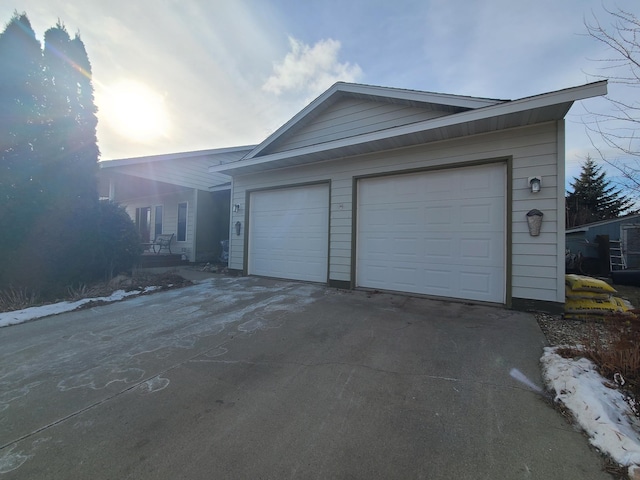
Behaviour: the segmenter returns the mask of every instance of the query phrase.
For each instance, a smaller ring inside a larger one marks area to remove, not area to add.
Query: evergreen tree
[[[46,173],[51,194],[55,196],[55,204],[69,208],[81,203],[97,204],[97,189],[95,177],[97,169],[98,153],[96,138],[96,110],[93,100],[90,66],[84,46],[77,35],[72,41],[63,24],[59,23],[45,33],[43,62],[46,97],[44,105],[45,135],[45,143],[47,148]]]
[[[566,200],[567,220],[567,227],[573,227],[602,220],[613,219],[630,212],[633,201],[621,195],[620,191],[615,189],[606,178],[605,172],[589,157],[587,157],[579,177],[572,182],[573,192],[567,192]]]
[[[71,138],[72,153],[74,158],[74,169],[81,177],[78,193],[81,201],[94,202],[98,199],[97,178],[99,151],[97,141],[97,110],[94,100],[94,91],[92,81],[92,68],[84,45],[78,33],[69,43],[69,57],[73,65],[76,88],[76,96],[72,97],[71,114],[74,118],[76,127]]]
[[[44,52],[25,14],[15,14],[0,37],[0,287],[9,285],[28,286],[57,294],[69,284],[86,281],[95,275],[98,250],[100,208],[98,201],[96,172],[99,153],[96,135],[97,120],[91,78],[91,66],[83,43],[78,35],[72,39],[60,22],[44,34]]]
[[[6,256],[22,242],[40,206],[39,195],[42,187],[38,180],[38,173],[41,167],[37,145],[41,132],[42,79],[41,60],[41,46],[26,15],[15,13],[0,36],[0,247],[0,265],[5,263]]]

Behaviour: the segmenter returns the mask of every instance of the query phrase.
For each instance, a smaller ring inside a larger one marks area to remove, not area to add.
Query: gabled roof
[[[235,161],[243,157],[255,147],[255,145],[213,149],[129,158],[99,161],[99,168],[106,173],[113,173],[167,183],[189,188],[196,188],[202,190],[213,190],[221,186],[230,189],[230,177],[222,173],[209,172],[209,167],[216,166]]]
[[[607,94],[607,80],[511,101],[469,97],[341,83],[337,83],[314,101],[243,158],[236,162],[210,168],[210,172],[219,172],[231,175],[237,175],[343,157],[393,149],[443,140],[562,119],[575,101]],[[345,95],[357,95],[372,99],[393,102],[411,102],[415,105],[427,108],[431,105],[447,106],[452,113],[444,116],[376,131],[279,152],[262,154],[271,144],[301,123],[312,122],[314,117]]]
[[[376,102],[382,102],[399,104],[426,109],[432,109],[437,106],[439,110],[448,110],[450,114],[496,104],[507,100],[502,100],[436,93],[386,87],[341,82],[337,82],[286,123],[253,149],[245,158],[253,158],[258,156],[273,143],[286,136],[295,128],[299,128],[310,123],[322,113],[345,97],[361,99]]]

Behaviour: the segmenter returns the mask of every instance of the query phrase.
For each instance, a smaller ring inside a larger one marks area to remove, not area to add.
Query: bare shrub
[[[18,310],[32,306],[37,305],[39,301],[39,295],[34,291],[24,288],[18,288],[10,287],[0,291],[0,311],[13,311]]]
[[[636,398],[640,398],[640,319],[634,315],[613,315],[605,317],[602,321],[589,321],[587,332],[582,342],[584,349],[578,353],[593,361],[597,366],[601,375],[629,392]]]

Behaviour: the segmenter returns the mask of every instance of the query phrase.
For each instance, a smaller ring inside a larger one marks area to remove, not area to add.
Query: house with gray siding
[[[212,261],[220,257],[220,241],[229,239],[229,223],[231,178],[225,174],[208,172],[211,166],[239,159],[252,150],[253,146],[246,146],[111,160],[99,162],[99,182],[101,196],[125,206],[128,213],[135,222],[144,243],[152,242],[160,234],[174,234],[171,245],[171,252],[180,254],[190,262]]]
[[[640,215],[634,214],[622,217],[586,224],[566,230],[566,249],[570,255],[580,255],[585,259],[590,259],[590,265],[596,265],[600,266],[598,273],[603,274],[609,274],[609,245],[614,242],[619,244],[626,268],[633,269],[640,269]],[[604,242],[608,246],[604,249],[600,242]]]
[[[516,100],[488,99],[346,83],[335,84],[260,144],[235,161],[209,167],[209,173],[229,175],[232,179],[231,198],[230,268],[246,274],[324,283],[334,287],[374,289],[501,304],[515,308],[554,308],[564,303],[565,216],[564,211],[565,116],[574,102],[606,94],[606,80]],[[535,209],[543,214],[539,232],[531,229],[526,214]]]

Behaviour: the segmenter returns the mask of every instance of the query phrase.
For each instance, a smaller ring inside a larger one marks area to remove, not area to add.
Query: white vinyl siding
[[[309,124],[290,133],[283,142],[269,146],[262,154],[279,152],[368,133],[435,118],[445,115],[449,112],[444,111],[413,107],[398,103],[374,102],[358,99],[350,98],[341,100],[324,111]]]
[[[558,197],[558,169],[563,169],[564,165],[558,166],[558,129],[563,127],[563,122],[551,122],[528,127],[516,128],[504,131],[349,158],[235,177],[232,204],[245,205],[246,190],[321,181],[331,181],[329,265],[329,279],[350,282],[351,268],[353,192],[354,177],[372,174],[436,168],[512,157],[511,197],[512,273],[511,280],[511,297],[556,302],[564,302],[564,293],[559,287],[559,279],[564,273],[564,257],[559,253],[558,242],[564,245],[563,206]],[[243,270],[244,260],[244,235],[232,235],[230,268]],[[531,237],[528,232],[525,213],[534,208],[541,210],[544,216],[540,237]],[[531,194],[526,177],[540,174],[543,178],[542,192]],[[548,268],[534,271],[527,269],[532,254],[539,256],[538,265]],[[244,210],[232,214],[232,224],[238,221],[244,222]]]

